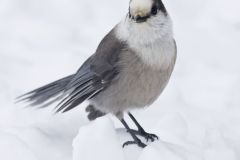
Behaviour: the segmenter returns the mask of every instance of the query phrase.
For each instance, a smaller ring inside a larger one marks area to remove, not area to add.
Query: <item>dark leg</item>
[[[137,126],[138,130],[130,130],[136,135],[138,135],[144,137],[147,141],[151,140],[152,142],[156,139],[159,139],[157,138],[159,137],[154,134],[150,134],[145,131],[141,126],[130,112],[128,112],[129,117],[132,119],[136,126]]]
[[[128,146],[126,145],[136,144],[140,147],[143,148],[147,146],[143,143],[141,141],[132,131],[123,118],[121,121],[124,126],[127,130],[127,133],[128,131],[131,135],[134,141],[128,141],[123,144],[123,147]]]

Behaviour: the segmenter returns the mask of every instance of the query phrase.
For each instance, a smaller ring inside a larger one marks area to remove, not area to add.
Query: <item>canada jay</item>
[[[172,26],[172,22],[164,5],[161,0],[130,0],[129,7],[129,11],[126,17],[119,23],[103,38],[96,51],[91,57],[89,57],[76,73],[61,79],[30,92],[20,97],[20,101],[26,100],[34,106],[37,105],[44,107],[54,102],[59,101],[55,112],[66,112],[76,107],[83,102],[88,100],[90,104],[86,109],[88,113],[88,118],[92,120],[109,113],[113,114],[119,119],[130,134],[134,140],[126,142],[123,146],[132,144],[136,144],[140,147],[147,146],[136,136],[141,136],[152,141],[159,138],[156,135],[147,133],[139,124],[129,111],[136,108],[142,108],[151,105],[159,96],[168,82],[174,67],[176,59],[176,44],[173,37]],[[123,116],[126,111],[139,130],[130,129],[125,121]]]

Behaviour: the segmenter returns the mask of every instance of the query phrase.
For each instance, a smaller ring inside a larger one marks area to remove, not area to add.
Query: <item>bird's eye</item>
[[[151,14],[154,15],[156,15],[158,11],[158,9],[156,5],[154,5],[151,10]]]

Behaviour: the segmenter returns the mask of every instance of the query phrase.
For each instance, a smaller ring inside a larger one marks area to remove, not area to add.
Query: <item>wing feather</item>
[[[86,100],[90,99],[99,94],[108,87],[118,74],[119,72],[119,68],[118,64],[119,56],[122,51],[125,47],[125,43],[119,41],[115,36],[113,29],[102,41],[99,46],[95,54],[93,55],[84,63],[67,86],[65,90],[66,94],[65,98],[61,101],[57,107],[57,112],[65,112],[70,110],[74,108]]]

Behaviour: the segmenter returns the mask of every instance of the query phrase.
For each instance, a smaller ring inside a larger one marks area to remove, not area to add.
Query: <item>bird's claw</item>
[[[139,140],[135,141],[128,141],[124,143],[122,147],[124,148],[125,147],[129,145],[135,144],[142,148],[145,148],[146,146],[147,145],[143,143]]]
[[[144,131],[132,130],[131,130],[133,133],[139,136],[141,136],[145,138],[147,142],[152,141],[150,142],[154,142],[154,141],[159,139],[157,135],[148,133]]]
[[[142,135],[147,141],[147,143],[150,139],[152,143],[153,141],[154,143],[154,141],[159,139],[157,135],[153,134],[145,133],[146,134]]]

